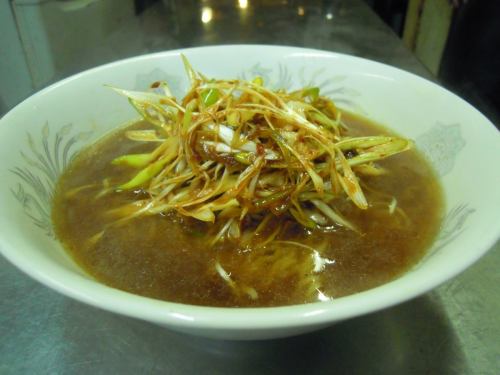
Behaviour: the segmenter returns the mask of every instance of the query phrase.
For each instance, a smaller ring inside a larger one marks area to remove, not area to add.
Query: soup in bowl
[[[9,260],[34,278],[63,293],[100,308],[151,321],[179,331],[216,338],[249,339],[281,337],[305,332],[398,303],[427,291],[454,276],[486,252],[498,237],[499,229],[494,217],[500,201],[494,187],[500,177],[493,164],[498,161],[498,133],[491,123],[464,101],[434,84],[392,67],[349,56],[299,48],[252,46],[221,46],[173,51],[129,59],[87,71],[49,87],[20,104],[2,119],[2,206],[0,247]]]

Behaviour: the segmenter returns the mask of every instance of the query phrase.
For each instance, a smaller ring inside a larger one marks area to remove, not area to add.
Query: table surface
[[[429,293],[411,301],[386,310],[346,321],[317,332],[287,339],[253,342],[227,342],[198,338],[171,332],[151,324],[96,309],[60,295],[35,282],[0,258],[0,374],[126,374],[149,373],[270,374],[291,373],[388,374],[498,374],[500,370],[500,241],[487,255],[458,277]],[[199,1],[190,0],[182,2],[168,1],[156,3],[124,28],[108,35],[94,50],[87,53],[80,65],[58,73],[61,77],[89,67],[128,56],[169,49],[210,44],[253,43],[302,46],[353,54],[393,65],[430,79],[434,78],[403,45],[400,39],[360,0],[314,1],[251,1],[245,14],[230,1],[205,1],[204,5],[213,8],[213,20],[208,24],[201,23]]]

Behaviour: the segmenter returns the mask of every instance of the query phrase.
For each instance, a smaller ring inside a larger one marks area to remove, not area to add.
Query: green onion
[[[240,152],[234,155],[234,156],[237,161],[241,163],[246,165],[250,165],[252,163],[253,159],[253,154],[249,152]]]
[[[130,190],[139,187],[143,185],[150,180],[160,172],[166,163],[170,161],[167,157],[156,161],[145,168],[138,173],[130,180],[126,183],[119,186],[116,190]]]
[[[218,90],[213,88],[209,88],[202,91],[201,94],[202,102],[205,107],[211,106],[217,102],[219,98],[219,92]]]
[[[285,198],[290,195],[290,189],[286,189],[286,190],[275,193],[263,198],[253,201],[253,204],[258,208],[265,207]]]
[[[114,165],[124,165],[137,168],[144,167],[153,160],[154,156],[152,153],[146,153],[142,154],[130,154],[121,156],[114,159],[110,162]]]
[[[256,76],[252,81],[252,83],[258,86],[263,86],[264,82],[262,77],[260,76]]]
[[[309,97],[313,103],[315,101],[318,99],[320,90],[319,89],[318,87],[310,87],[302,90],[302,97]]]

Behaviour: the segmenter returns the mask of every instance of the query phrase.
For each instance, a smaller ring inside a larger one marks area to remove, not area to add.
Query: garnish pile
[[[281,222],[293,221],[308,229],[329,231],[340,226],[355,230],[355,225],[342,216],[335,204],[346,199],[363,211],[369,207],[360,182],[364,175],[381,176],[386,172],[374,162],[409,149],[412,145],[411,141],[397,137],[379,136],[349,137],[347,129],[342,122],[341,113],[331,100],[320,95],[318,87],[308,87],[292,92],[268,90],[259,76],[252,81],[209,79],[194,71],[187,60],[182,57],[191,83],[189,91],[180,102],[173,96],[166,82],[155,82],[149,92],[136,92],[114,89],[126,96],[142,117],[156,127],[150,130],[135,130],[126,132],[128,138],[139,141],[157,142],[158,146],[150,153],[124,155],[115,159],[112,163],[138,169],[134,177],[118,186],[118,190],[142,190],[148,196],[122,208],[122,218],[175,211],[181,215],[216,224],[212,244],[222,240],[239,240],[256,235],[271,221],[275,224],[266,241],[271,241],[279,234]]]

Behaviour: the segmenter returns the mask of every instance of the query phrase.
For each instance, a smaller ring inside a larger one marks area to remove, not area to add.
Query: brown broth
[[[317,301],[319,289],[325,296],[336,298],[372,288],[396,278],[418,262],[432,243],[439,226],[442,210],[442,198],[440,186],[428,163],[414,150],[384,160],[378,163],[391,172],[385,176],[363,178],[370,188],[396,198],[400,209],[404,211],[406,218],[398,211],[390,216],[387,206],[377,206],[376,202],[382,200],[387,204],[387,197],[365,190],[369,203],[375,203],[375,207],[362,211],[349,204],[340,205],[340,211],[360,228],[361,234],[345,229],[338,229],[331,233],[309,232],[295,225],[290,225],[280,240],[293,240],[315,248],[322,248],[321,256],[329,261],[320,272],[312,272],[312,258],[310,249],[275,245],[260,249],[241,248],[235,243],[226,243],[212,247],[207,246],[209,226],[171,214],[140,217],[116,226],[109,226],[94,246],[88,240],[114,220],[106,211],[137,199],[137,194],[127,192],[113,193],[96,198],[104,179],[112,176],[111,184],[126,181],[134,171],[111,165],[109,161],[120,155],[147,151],[154,146],[126,140],[125,135],[122,128],[79,154],[60,179],[53,206],[53,221],[57,236],[76,262],[89,274],[99,281],[116,288],[141,295],[164,300],[199,305],[222,306],[271,306],[295,304]],[[390,132],[360,117],[348,114],[344,118],[354,136]],[[234,292],[215,270],[217,260],[237,284],[254,288],[258,294],[258,299],[251,299],[248,294]],[[136,123],[133,128],[148,127],[143,123]],[[74,188],[87,187],[71,193]]]

